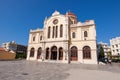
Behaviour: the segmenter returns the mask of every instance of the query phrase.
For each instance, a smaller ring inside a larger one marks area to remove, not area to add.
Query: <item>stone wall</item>
[[[14,60],[16,55],[15,53],[12,53],[0,51],[0,60]]]

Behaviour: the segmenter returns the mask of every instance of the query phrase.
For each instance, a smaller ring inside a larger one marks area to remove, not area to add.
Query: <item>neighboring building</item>
[[[27,46],[22,45],[18,44],[14,41],[10,42],[7,42],[2,44],[2,47],[7,49],[8,51],[11,50],[12,50],[19,53],[27,53]]]
[[[103,43],[103,42],[98,42],[97,47],[98,48],[98,53],[100,52],[100,47],[102,47],[104,51],[104,54],[107,59],[111,51],[110,45],[109,47],[107,43]],[[99,54],[98,54],[99,55]]]
[[[110,41],[111,51],[113,56],[115,56],[120,55],[120,37],[115,37],[117,38],[112,38]]]
[[[16,52],[19,53],[25,53],[26,55],[27,51],[27,46],[22,45],[18,44],[17,43],[17,47]]]
[[[15,51],[16,53],[17,45],[15,41],[11,41],[11,42],[2,43],[2,47],[7,49],[8,51],[11,50]]]
[[[65,15],[61,14],[57,11],[55,11],[50,17],[45,19],[44,24],[44,25],[43,29],[30,30],[28,46],[27,60],[35,60],[47,62],[59,62],[66,63],[73,62],[80,63],[93,64],[97,64],[97,60],[96,37],[96,27],[94,21],[95,20],[89,20],[83,23],[82,22],[78,22],[77,17],[76,15],[70,12],[67,12]]]
[[[8,50],[4,48],[0,48],[0,60],[14,60],[16,55],[14,51],[10,50],[12,51],[8,51]]]

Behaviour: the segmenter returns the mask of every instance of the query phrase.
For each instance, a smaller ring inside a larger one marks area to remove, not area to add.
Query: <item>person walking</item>
[[[110,59],[108,60],[109,64],[112,64],[112,60]]]

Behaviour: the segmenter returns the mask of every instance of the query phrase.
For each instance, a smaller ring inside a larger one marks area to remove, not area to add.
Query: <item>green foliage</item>
[[[16,53],[16,59],[22,58],[20,59],[25,59],[27,55],[26,53]]]
[[[99,54],[98,58],[100,59],[105,57],[103,47],[101,45]]]
[[[108,54],[108,58],[111,59],[112,57],[111,50]]]

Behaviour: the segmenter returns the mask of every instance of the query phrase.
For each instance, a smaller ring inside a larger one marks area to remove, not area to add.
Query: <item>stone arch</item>
[[[75,38],[76,37],[76,33],[74,31],[72,34],[72,38]]]
[[[33,36],[33,40],[31,41],[35,41],[35,38],[37,37]]]
[[[43,37],[41,34],[40,38],[40,42],[43,38]]]
[[[88,37],[88,32],[86,31],[84,31],[84,37]]]
[[[60,27],[60,37],[63,37],[63,24],[61,24]]]
[[[71,61],[77,61],[78,59],[78,50],[76,46],[72,46],[71,49]]]
[[[54,45],[51,49],[51,60],[57,60],[57,47],[55,46]]]
[[[59,60],[62,60],[63,58],[63,48],[61,46],[59,49]]]
[[[40,58],[42,52],[42,48],[40,46],[37,51],[37,59],[41,59]]]
[[[91,48],[88,46],[84,46],[83,49],[83,59],[91,59]]]
[[[33,46],[30,50],[30,57],[34,57],[35,49]]]
[[[50,38],[51,32],[51,26],[49,26],[48,29],[48,38]]]

